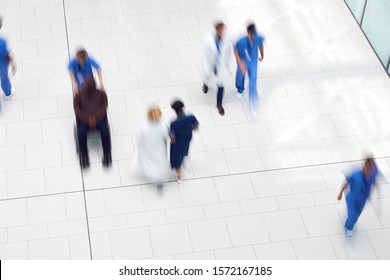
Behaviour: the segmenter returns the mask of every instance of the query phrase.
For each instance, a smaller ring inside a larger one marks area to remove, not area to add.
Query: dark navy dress
[[[189,147],[190,142],[192,138],[192,130],[197,128],[199,124],[195,116],[191,115],[188,116],[184,114],[179,116],[176,120],[171,123],[170,128],[170,134],[175,137],[175,143],[171,143],[170,152],[170,162],[172,168],[177,168],[181,167],[184,157],[188,155]]]

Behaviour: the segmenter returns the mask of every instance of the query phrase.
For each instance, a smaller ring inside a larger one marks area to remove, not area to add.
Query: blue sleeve
[[[75,63],[77,63],[75,59],[72,59],[69,64],[68,66],[68,70],[73,72],[74,74],[74,67]]]
[[[175,137],[176,135],[175,128],[174,130],[175,122],[172,122],[170,125],[169,133],[170,135]]]
[[[189,118],[189,120],[193,129],[196,129],[199,125],[199,123],[195,116],[191,115]]]
[[[257,42],[260,47],[263,43],[265,39],[263,39],[265,38],[259,35],[257,35]]]
[[[92,58],[90,57],[88,58],[90,63],[96,70],[100,70],[100,65]]]
[[[5,56],[9,54],[9,50],[7,46],[7,44],[5,40],[0,38],[0,55],[4,57]]]
[[[346,180],[348,185],[350,186],[353,179],[354,174],[349,174],[351,175],[346,176]]]

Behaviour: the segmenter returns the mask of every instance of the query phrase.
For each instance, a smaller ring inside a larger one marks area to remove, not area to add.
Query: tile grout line
[[[92,250],[91,237],[90,230],[88,213],[87,206],[85,189],[84,178],[84,174],[82,169],[80,165],[81,178],[82,184],[82,189],[84,201],[84,205],[86,218],[87,232],[88,236],[89,250],[90,259],[93,260]],[[64,17],[65,31],[67,45],[68,59],[70,62],[70,53],[69,38],[67,21],[65,5],[65,0],[62,0],[63,13]]]

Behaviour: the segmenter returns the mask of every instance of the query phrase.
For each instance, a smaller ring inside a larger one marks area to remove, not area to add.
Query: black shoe
[[[202,89],[203,93],[207,94],[206,93],[208,92],[208,86],[205,84],[203,84]]]
[[[219,113],[222,117],[223,115],[224,117],[225,111],[222,105],[221,106],[217,106]]]
[[[86,156],[81,156],[80,159],[80,163],[82,168],[85,169],[90,167],[89,155],[88,157],[88,155]]]
[[[102,162],[103,166],[107,167],[111,165],[112,161],[111,154],[109,153],[105,155],[104,154],[103,160]]]

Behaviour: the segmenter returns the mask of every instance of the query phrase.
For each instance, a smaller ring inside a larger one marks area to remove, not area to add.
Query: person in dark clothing
[[[190,142],[192,138],[192,131],[198,129],[199,123],[194,115],[186,115],[183,110],[184,106],[183,102],[177,99],[170,107],[175,111],[177,115],[177,119],[171,123],[170,128],[171,145],[170,150],[170,159],[171,167],[175,169],[178,183],[182,183],[183,178],[182,173],[181,167],[183,163],[184,157],[188,155],[189,148]]]
[[[89,167],[89,160],[87,144],[87,131],[96,129],[100,131],[104,155],[103,158],[103,165],[108,167],[111,163],[111,142],[107,117],[107,110],[108,102],[106,93],[97,89],[93,79],[89,78],[86,83],[86,86],[83,94],[76,94],[74,100],[74,106],[77,122],[77,135],[80,153],[80,160],[82,167]]]

